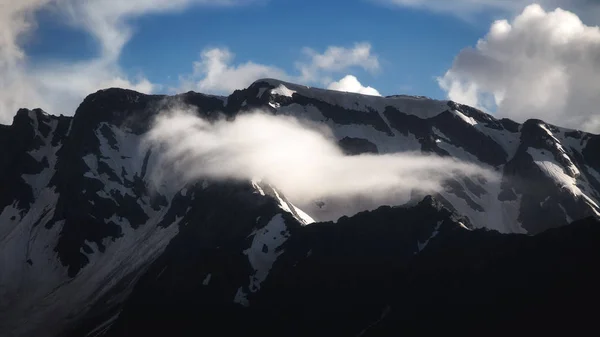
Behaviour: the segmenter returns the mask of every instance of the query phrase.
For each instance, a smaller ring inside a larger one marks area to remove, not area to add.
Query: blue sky
[[[300,5],[295,1],[286,0],[258,6],[248,6],[244,8],[205,11],[201,7],[183,14],[149,18],[136,23],[140,32],[124,51],[122,63],[126,69],[141,67],[145,74],[153,80],[164,81],[170,76],[189,73],[192,62],[196,60],[201,49],[210,46],[228,47],[235,54],[238,62],[253,61],[278,67],[290,72],[294,71],[293,64],[302,48],[307,46],[320,51],[331,45],[350,46],[355,42],[371,42],[373,52],[379,56],[382,70],[373,74],[359,68],[354,70],[354,74],[367,84],[376,87],[383,95],[400,93],[406,91],[439,97],[445,96],[433,77],[443,75],[462,46],[474,44],[487,28],[474,26],[447,16],[434,15],[428,12],[403,9],[391,10],[362,1],[348,1],[340,11],[338,1],[307,0]],[[159,25],[169,26],[169,30],[163,30]],[[433,20],[437,21],[435,25],[425,24]],[[177,34],[177,41],[173,41],[173,34]],[[145,54],[149,51],[159,51],[149,55]]]
[[[123,50],[119,63],[130,77],[142,73],[153,83],[176,87],[178,76],[192,72],[192,63],[198,59],[200,51],[208,47],[227,47],[234,53],[236,62],[251,61],[275,66],[294,73],[294,63],[304,46],[322,51],[331,45],[346,46],[365,41],[371,43],[373,53],[378,55],[382,70],[374,73],[357,68],[351,72],[362,81],[376,88],[384,95],[405,93],[444,98],[445,94],[439,87],[435,78],[442,75],[451,66],[454,56],[465,46],[473,45],[489,29],[489,22],[468,22],[453,16],[409,8],[391,8],[366,1],[346,1],[340,10],[341,2],[312,0],[301,1],[274,0],[231,8],[211,8],[193,6],[182,12],[149,15],[131,21],[135,34]],[[90,58],[99,52],[93,37],[60,21],[49,10],[38,13],[39,28],[35,38],[24,47],[33,60],[44,60],[50,58],[71,60]]]
[[[532,117],[565,120],[565,106],[582,105],[573,125],[597,123],[588,106],[597,103],[595,85],[581,94],[577,83],[594,81],[596,65],[577,62],[563,50],[577,50],[593,55],[600,42],[600,32],[595,31],[600,15],[599,6],[586,0],[540,0],[541,7],[526,0],[334,0],[127,0],[24,0],[19,2],[10,1],[0,16],[0,30],[10,33],[0,37],[0,122],[8,122],[18,107],[41,107],[52,113],[70,115],[87,94],[109,86],[119,86],[149,93],[172,93],[190,90],[223,95],[246,86],[259,77],[274,77],[313,86],[380,95],[410,94],[442,99],[448,98],[518,120],[525,111]],[[564,34],[577,28],[586,34]],[[535,87],[530,83],[541,78],[542,85]],[[577,36],[589,36],[584,42]],[[549,96],[544,92],[559,92]]]

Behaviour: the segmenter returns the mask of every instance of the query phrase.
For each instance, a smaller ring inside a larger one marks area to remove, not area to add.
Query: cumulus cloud
[[[237,89],[241,89],[247,87],[257,79],[270,77],[288,81],[291,77],[283,70],[276,67],[249,62],[237,65],[231,65],[235,55],[226,48],[212,48],[204,50],[201,54],[201,59],[194,63],[194,70],[192,76],[184,77],[181,78],[181,87],[172,91],[189,90],[193,90],[208,93],[228,94]]]
[[[162,164],[152,171],[157,182],[175,177],[190,181],[206,178],[219,180],[224,179],[243,180],[258,179],[271,184],[284,193],[289,200],[299,205],[310,203],[319,198],[365,196],[373,198],[391,193],[409,194],[415,190],[426,192],[439,191],[443,180],[463,175],[478,175],[491,180],[495,179],[495,174],[476,165],[434,155],[424,155],[420,153],[403,153],[380,155],[367,154],[356,156],[346,156],[332,138],[330,130],[317,127],[304,121],[288,116],[276,116],[258,111],[237,116],[233,121],[220,120],[213,122],[204,120],[191,110],[177,109],[160,115],[146,138],[147,144],[153,146],[161,156]]]
[[[379,92],[375,89],[369,86],[366,87],[361,84],[355,76],[351,75],[348,75],[336,82],[332,82],[328,87],[328,89],[333,90],[348,92],[377,96],[381,96]]]
[[[121,51],[132,35],[132,28],[127,24],[128,20],[141,15],[180,10],[194,4],[211,5],[234,5],[247,0],[133,0],[129,1],[111,0],[0,0],[0,90],[0,123],[9,123],[17,110],[23,107],[34,108],[39,106],[50,113],[72,115],[77,106],[86,95],[97,90],[112,86],[127,88],[147,93],[154,91],[157,87],[141,75],[130,79],[118,65]],[[86,30],[97,40],[101,48],[99,55],[91,59],[68,64],[55,61],[31,65],[23,49],[23,39],[34,32],[36,26],[35,13],[43,8],[50,8],[76,28]]]
[[[600,133],[600,116],[598,112],[600,104],[600,40],[600,28],[585,25],[576,14],[559,9],[547,13],[540,5],[530,5],[512,21],[500,20],[493,23],[488,34],[478,42],[475,48],[467,48],[460,52],[450,69],[439,81],[441,87],[447,90],[450,99],[493,110],[500,116],[505,116],[521,121],[526,118],[538,118],[560,125]]]
[[[350,69],[360,68],[370,72],[376,72],[379,68],[378,56],[372,53],[372,46],[368,43],[355,43],[352,47],[330,46],[322,53],[309,48],[303,48],[304,59],[295,63],[299,74],[291,74],[275,66],[249,62],[237,64],[233,63],[235,55],[228,48],[213,48],[205,49],[201,54],[200,60],[194,63],[193,73],[189,76],[180,77],[181,82],[178,88],[173,88],[172,91],[181,91],[192,90],[215,94],[228,94],[237,89],[242,89],[248,86],[257,79],[270,77],[293,82],[307,84],[316,84],[325,86],[332,84],[331,75],[340,73]]]

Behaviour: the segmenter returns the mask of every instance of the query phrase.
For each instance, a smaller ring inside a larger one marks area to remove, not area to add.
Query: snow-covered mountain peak
[[[261,79],[254,82],[251,87],[260,87],[258,94],[260,98],[265,92],[282,97],[294,98],[294,95],[299,95],[306,99],[311,99],[316,100],[349,110],[368,111],[375,111],[382,112],[388,109],[392,108],[407,114],[411,114],[424,119],[433,117],[448,109],[447,101],[435,100],[417,96],[393,96],[385,97],[365,95],[356,93],[336,91],[305,86],[273,79]]]
[[[329,128],[338,144],[347,155],[371,154],[390,154],[409,151],[449,156],[494,170],[503,176],[500,184],[475,179],[451,180],[440,193],[439,198],[479,227],[486,227],[506,232],[538,232],[539,214],[544,218],[544,226],[558,226],[599,211],[600,163],[596,150],[600,145],[595,135],[553,126],[538,120],[529,120],[522,125],[507,119],[499,119],[471,107],[451,101],[440,101],[414,96],[377,97],[308,87],[274,79],[259,79],[245,90],[238,90],[228,97],[221,97],[189,92],[174,96],[146,95],[134,91],[114,88],[99,91],[88,96],[79,107],[74,117],[54,117],[37,110],[23,110],[16,115],[14,125],[0,128],[0,138],[5,139],[29,136],[30,140],[20,142],[39,148],[42,144],[51,143],[58,156],[56,162],[62,172],[73,170],[73,159],[83,165],[79,174],[94,174],[89,171],[95,169],[100,176],[105,175],[106,184],[129,184],[142,177],[145,153],[134,153],[141,138],[151,127],[154,117],[164,110],[182,104],[194,107],[202,118],[212,119],[223,115],[233,119],[237,114],[257,108],[275,115],[287,115],[319,123]],[[366,201],[341,203],[331,200],[319,200],[312,209],[303,209],[316,219],[333,220],[340,216],[378,207],[381,201],[370,204]],[[51,176],[54,185],[69,175],[62,173]],[[382,201],[392,205],[409,201],[404,199]],[[53,138],[44,140],[43,134],[55,129]],[[539,208],[553,208],[552,212],[539,212]],[[105,192],[122,190],[115,185]],[[143,196],[136,186],[135,197]],[[37,139],[32,131],[39,128]],[[61,140],[66,137],[70,140],[63,144]]]

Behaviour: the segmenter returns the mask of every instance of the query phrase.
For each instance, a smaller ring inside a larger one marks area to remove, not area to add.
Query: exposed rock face
[[[266,79],[224,98],[190,92],[176,96],[150,96],[123,89],[105,89],[87,97],[73,117],[47,115],[41,110],[19,110],[12,125],[0,127],[0,335],[23,336],[97,333],[103,331],[111,335],[144,334],[170,328],[184,333],[200,320],[207,328],[226,315],[233,323],[221,329],[249,329],[266,334],[299,335],[333,335],[393,333],[419,328],[429,314],[443,312],[449,324],[459,313],[449,307],[465,293],[465,311],[478,316],[482,306],[496,313],[531,294],[536,300],[559,289],[560,282],[580,282],[573,296],[592,289],[589,265],[599,238],[594,224],[600,198],[600,137],[531,120],[521,125],[506,119],[499,120],[472,108],[454,103],[410,96],[376,97],[322,90]],[[181,103],[195,107],[206,119],[229,118],[253,109],[308,119],[329,126],[340,147],[349,155],[419,151],[454,157],[489,167],[503,175],[500,184],[471,178],[447,181],[445,191],[432,197],[416,196],[420,202],[403,207],[360,204],[350,211],[330,200],[317,201],[313,210],[299,209],[273,186],[259,182],[171,181],[156,183],[149,173],[161,171],[158,150],[142,143],[154,117],[162,110]],[[339,213],[351,215],[336,222],[315,223],[305,211],[318,221]],[[496,308],[481,302],[480,291],[503,303]],[[500,296],[506,284],[516,284],[512,296]],[[538,236],[506,235],[476,227]],[[550,315],[550,305],[533,308]],[[552,273],[555,267],[565,268],[561,277]],[[439,303],[434,309],[420,300]],[[575,226],[561,227],[582,218]],[[312,330],[324,323],[323,331]],[[569,302],[566,296],[556,304]],[[509,280],[531,280],[524,283]]]

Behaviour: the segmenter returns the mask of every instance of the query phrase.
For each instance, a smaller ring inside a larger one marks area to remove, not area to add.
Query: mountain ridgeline
[[[312,88],[265,78],[224,98],[191,92],[173,96],[147,95],[124,89],[106,89],[87,96],[73,117],[51,116],[39,109],[18,111],[11,126],[0,125],[0,336],[96,336],[163,335],[385,336],[446,331],[506,333],[522,327],[536,333],[583,328],[593,322],[591,309],[599,299],[594,265],[600,249],[600,136],[530,120],[522,124],[494,117],[459,103],[409,96],[374,97]],[[309,209],[295,205],[277,187],[261,181],[153,181],[150,173],[163,170],[158,149],[143,147],[145,137],[158,113],[182,104],[196,108],[198,115],[208,120],[231,119],[253,109],[310,120],[329,127],[335,140],[347,155],[384,154],[411,151],[447,156],[476,164],[498,173],[499,182],[471,176],[446,180],[442,190],[432,195],[413,195],[410,203],[344,205],[332,200],[317,200]]]

